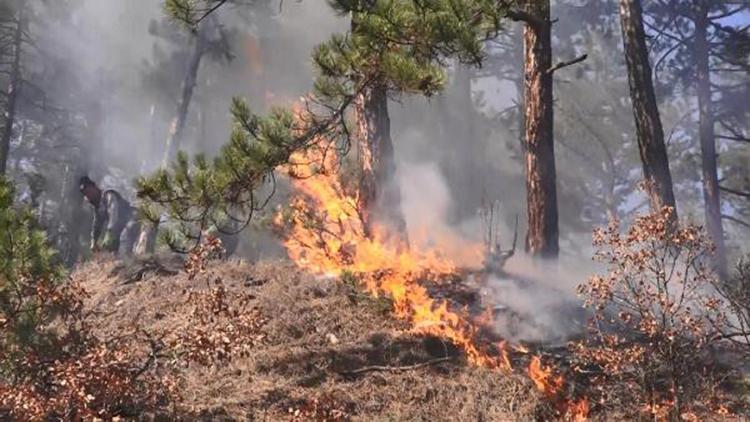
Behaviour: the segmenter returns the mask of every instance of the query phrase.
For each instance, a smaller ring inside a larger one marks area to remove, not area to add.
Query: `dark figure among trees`
[[[80,190],[93,209],[93,216],[91,238],[91,248],[92,252],[103,251],[130,256],[138,236],[140,226],[137,220],[137,210],[115,190],[107,190],[103,191],[87,176],[83,176],[80,180]]]

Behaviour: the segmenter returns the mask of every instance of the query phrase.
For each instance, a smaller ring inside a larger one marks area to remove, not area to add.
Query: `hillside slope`
[[[303,274],[292,266],[282,263],[249,264],[235,261],[212,262],[204,272],[191,280],[184,272],[144,272],[134,279],[132,268],[109,261],[85,263],[74,272],[73,278],[80,281],[90,294],[86,306],[92,312],[95,330],[106,336],[118,335],[134,327],[149,333],[178,333],[190,330],[192,307],[189,296],[221,283],[229,294],[247,295],[249,308],[261,315],[263,322],[257,340],[243,355],[208,366],[194,363],[179,369],[181,399],[172,404],[170,417],[257,420],[386,420],[475,421],[531,420],[539,417],[544,407],[530,381],[524,376],[506,375],[467,365],[456,348],[438,339],[412,335],[405,326],[391,318],[388,300],[370,298],[353,285],[337,279],[322,279]]]

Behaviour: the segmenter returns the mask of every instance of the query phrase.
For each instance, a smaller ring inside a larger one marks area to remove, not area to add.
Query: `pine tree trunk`
[[[7,103],[5,115],[5,120],[1,139],[0,140],[0,176],[6,175],[7,165],[9,159],[10,145],[12,137],[13,128],[21,84],[21,75],[20,64],[22,48],[23,20],[23,5],[19,3],[19,8],[13,40],[13,60],[7,92]]]
[[[165,154],[163,162],[163,167],[167,167],[177,154],[180,148],[190,105],[197,79],[198,72],[202,58],[205,52],[204,37],[204,31],[201,30],[195,35],[193,48],[188,63],[185,76],[182,83],[182,91],[175,115],[171,122],[168,137],[166,143]]]
[[[724,279],[727,275],[727,265],[721,214],[720,193],[717,170],[717,158],[714,127],[714,114],[711,95],[709,60],[708,29],[709,21],[707,8],[698,8],[695,21],[694,48],[694,53],[696,69],[696,87],[699,109],[699,134],[701,149],[703,185],[706,225],[709,233],[716,247],[715,264],[718,274]]]
[[[198,72],[205,50],[205,37],[207,21],[201,27],[194,37],[194,43],[182,84],[182,90],[175,115],[171,122],[167,139],[162,167],[166,168],[175,158],[181,146],[185,126],[191,101],[197,81]],[[158,225],[150,222],[144,221],[134,248],[134,254],[139,255],[153,253],[155,248]]]
[[[357,117],[359,126],[358,143],[359,162],[360,166],[359,201],[358,207],[363,216],[366,234],[371,237],[377,234],[373,232],[377,224],[382,224],[401,236],[396,240],[400,243],[407,242],[406,225],[401,209],[400,190],[395,178],[396,170],[395,156],[390,131],[390,121],[388,113],[387,95],[384,87],[374,87],[361,94],[357,104]]]
[[[556,258],[559,253],[559,237],[555,163],[553,137],[553,82],[552,75],[549,71],[552,66],[550,7],[549,1],[526,0],[526,12],[532,15],[537,22],[526,22],[524,31],[525,79],[524,91],[525,105],[524,129],[525,135],[525,169],[527,200],[527,217],[528,229],[526,239],[526,250],[530,255],[545,258]]]
[[[647,48],[640,0],[620,0],[620,16],[625,55],[628,70],[630,91],[636,126],[638,144],[650,206],[653,211],[659,211],[666,206],[674,208],[674,222],[677,216],[671,176],[662,127],[655,95]]]
[[[460,140],[466,143],[467,147],[462,149],[458,157],[451,160],[454,166],[454,179],[460,182],[456,198],[458,202],[457,215],[459,221],[465,219],[475,217],[476,209],[481,202],[481,196],[482,180],[475,166],[481,166],[484,158],[477,147],[479,140],[476,115],[472,94],[473,69],[459,63],[456,68],[455,79],[459,110],[453,117],[454,121],[449,121],[453,127],[453,131],[448,131],[454,142]]]

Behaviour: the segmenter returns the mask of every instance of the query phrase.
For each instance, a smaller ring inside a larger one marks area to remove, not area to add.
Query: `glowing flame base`
[[[482,323],[491,322],[491,317],[473,318],[467,309],[453,310],[447,301],[433,299],[420,280],[439,280],[441,276],[455,274],[459,267],[475,267],[482,261],[484,246],[456,237],[444,240],[453,245],[460,244],[463,252],[460,261],[447,256],[437,249],[420,250],[392,244],[386,227],[376,227],[374,236],[366,237],[356,197],[345,193],[337,174],[328,171],[338,168],[338,157],[333,150],[322,145],[292,157],[291,164],[281,170],[291,176],[293,186],[299,195],[292,200],[289,209],[277,212],[274,220],[275,226],[281,231],[289,257],[301,268],[312,273],[340,276],[346,273],[356,274],[370,293],[376,296],[385,294],[392,299],[395,316],[410,323],[414,333],[436,336],[447,339],[462,348],[471,364],[502,371],[512,371],[510,355],[504,341],[494,344],[483,344],[477,340]],[[560,397],[563,386],[563,378],[552,375],[552,368],[544,368],[539,357],[532,357],[528,372],[536,387],[551,399]],[[583,401],[565,405],[562,411],[575,419],[584,418],[588,412],[587,404]]]

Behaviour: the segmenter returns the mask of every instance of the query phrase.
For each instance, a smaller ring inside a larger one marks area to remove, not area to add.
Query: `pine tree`
[[[54,296],[55,289],[64,281],[63,272],[57,262],[54,250],[49,247],[44,232],[39,229],[32,212],[29,208],[14,204],[14,188],[4,177],[0,177],[0,230],[3,234],[0,238],[0,248],[3,252],[0,256],[0,333],[0,355],[5,363],[0,366],[0,377],[6,375],[5,370],[18,375],[17,368],[9,367],[20,354],[27,352],[30,347],[36,349],[47,347],[52,333],[46,326],[64,309],[64,304],[56,302],[61,299]]]
[[[451,0],[428,2],[406,1],[401,2],[340,0],[331,4],[338,13],[356,15],[356,28],[344,35],[336,35],[313,51],[313,61],[317,72],[313,93],[308,96],[302,125],[290,110],[275,108],[267,118],[254,115],[242,100],[234,100],[232,110],[234,125],[230,142],[212,162],[200,154],[191,161],[183,154],[179,154],[175,164],[151,177],[138,180],[139,195],[146,200],[144,211],[154,219],[161,211],[166,211],[178,227],[167,236],[172,244],[197,240],[204,229],[213,224],[225,230],[245,227],[254,212],[262,206],[266,200],[256,197],[257,189],[267,182],[272,182],[274,168],[287,162],[293,152],[311,145],[323,137],[346,149],[350,143],[350,134],[356,132],[348,126],[347,117],[353,110],[358,99],[368,91],[377,88],[384,89],[386,95],[419,94],[430,96],[441,90],[445,84],[444,66],[447,58],[453,57],[468,63],[480,63],[483,55],[482,40],[493,36],[499,25],[501,13],[494,2],[458,2]]]
[[[712,0],[677,1],[667,4],[655,3],[646,10],[654,22],[651,26],[655,39],[653,48],[658,53],[657,72],[661,66],[666,76],[666,83],[675,90],[684,91],[695,99],[701,162],[701,175],[706,227],[716,247],[715,265],[720,275],[726,279],[728,273],[724,231],[722,223],[722,205],[719,181],[719,156],[717,150],[717,138],[730,140],[747,127],[741,116],[749,108],[743,105],[746,101],[734,101],[738,92],[747,91],[748,83],[729,82],[750,74],[747,52],[750,47],[750,33],[747,26],[726,24],[727,19],[750,10],[750,5]],[[733,150],[737,148],[733,145],[726,145]]]
[[[664,134],[655,95],[643,21],[642,9],[640,0],[620,0],[620,16],[625,55],[628,71],[631,97],[644,176],[652,210],[657,212],[664,207],[671,207],[676,210],[672,181],[664,138]],[[677,215],[674,211],[673,216],[676,222]]]
[[[11,66],[7,71],[8,76],[7,89],[5,93],[5,104],[3,128],[0,137],[0,176],[4,176],[6,173],[10,150],[10,145],[14,127],[22,82],[22,73],[21,62],[26,40],[24,36],[25,19],[24,12],[25,6],[23,2],[16,2],[12,4],[2,3],[4,15],[9,18],[5,24],[10,33],[2,39],[8,44],[2,46],[2,50],[7,51],[4,57]]]
[[[557,175],[554,150],[553,75],[558,69],[586,60],[586,54],[569,61],[553,65],[552,52],[552,30],[553,22],[550,15],[550,1],[520,1],[520,9],[510,9],[507,13],[511,19],[524,22],[524,147],[527,202],[527,222],[526,249],[531,255],[546,258],[556,258],[559,253],[559,232],[557,194]]]

